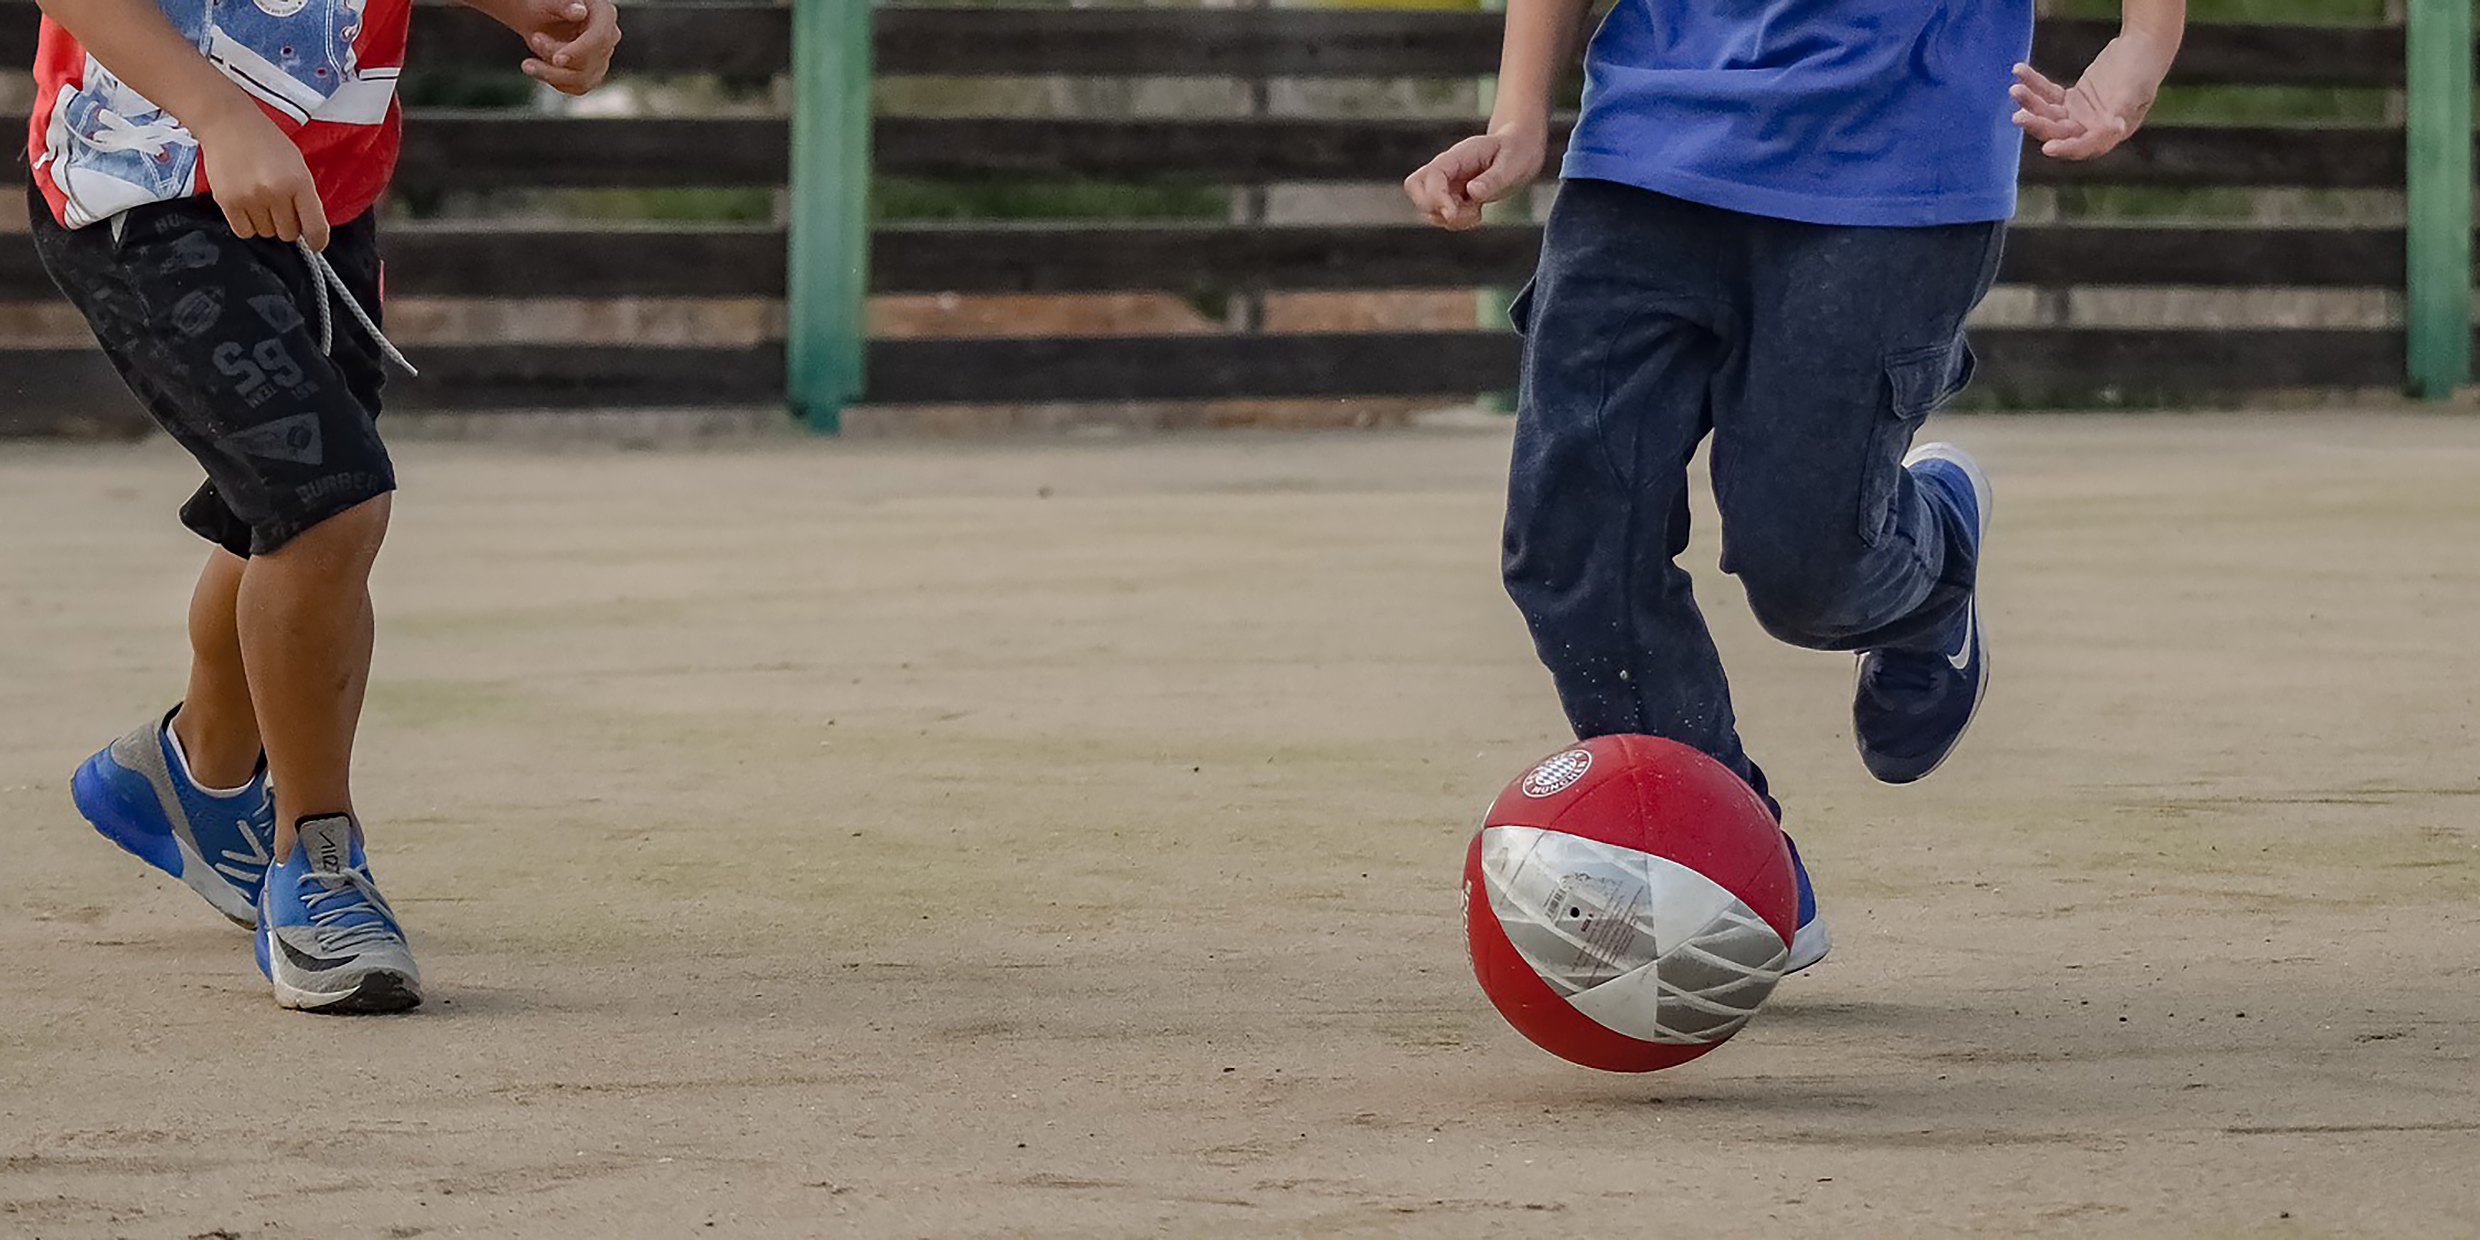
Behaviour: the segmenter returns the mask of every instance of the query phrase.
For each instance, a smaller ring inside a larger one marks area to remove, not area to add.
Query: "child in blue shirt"
[[[1687,463],[1709,435],[1726,571],[1738,577],[1760,624],[1786,643],[1859,654],[1854,733],[1865,765],[1884,782],[1909,783],[1932,772],[1959,742],[1989,684],[1975,583],[1992,504],[1988,480],[1971,456],[1948,444],[1911,445],[1928,414],[1966,385],[1975,365],[1962,326],[1995,277],[2025,134],[2050,158],[2085,159],[2110,151],[2141,125],[2184,34],[2185,0],[2127,0],[2122,30],[2071,88],[2030,68],[2031,0],[1619,0],[1589,44],[1583,115],[1570,141],[1536,276],[1512,311],[1526,342],[1504,547],[1504,575],[1579,736],[1648,733],[1700,747],[1775,802],[1737,737],[1725,676],[1678,558],[1688,544]],[[1552,91],[1591,0],[1509,0],[1497,105],[1487,132],[1454,145],[1406,180],[1406,192],[1435,225],[1461,230],[1537,176],[1545,159]],[[1816,963],[1831,945],[1795,848],[1801,901],[1788,972]]]

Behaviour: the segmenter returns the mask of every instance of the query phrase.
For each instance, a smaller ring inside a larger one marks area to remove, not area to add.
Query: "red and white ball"
[[[1761,798],[1727,768],[1688,746],[1644,735],[1613,735],[1582,742],[1535,765],[1500,794],[1468,849],[1464,886],[1465,920],[1472,965],[1483,990],[1511,1025],[1541,1047],[1581,1066],[1640,1073],[1675,1066],[1712,1050],[1745,1026],[1782,976],[1795,930],[1797,899],[1792,865],[1782,832]]]

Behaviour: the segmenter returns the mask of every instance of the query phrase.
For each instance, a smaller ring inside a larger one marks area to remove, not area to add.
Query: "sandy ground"
[[[168,519],[191,470],[170,448],[0,449],[0,1157],[0,1237],[1300,1236],[2407,1237],[2480,1236],[2480,767],[2473,729],[2480,676],[2480,420],[2374,415],[1952,421],[2000,478],[1986,608],[2001,681],[1956,763],[1913,790],[1871,785],[1848,748],[1848,660],[1771,645],[1696,549],[1752,745],[1776,775],[1840,941],[1733,1045],[1676,1073],[1630,1079],[1564,1066],[1505,1029],[1465,972],[1456,918],[1460,849],[1490,794],[1563,735],[1552,697],[1493,575],[1502,437],[1486,430],[965,448],[780,442],[694,454],[409,447],[361,775],[378,870],[414,931],[435,999],[406,1019],[315,1019],[275,1010],[237,931],[82,826],[64,792],[78,759],[169,701],[184,655],[174,624],[197,551]]]

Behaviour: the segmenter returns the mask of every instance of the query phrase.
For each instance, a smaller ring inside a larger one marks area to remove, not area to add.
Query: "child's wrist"
[[[2177,50],[2178,38],[2166,39],[2152,29],[2131,23],[2123,28],[2113,42],[2132,67],[2146,74],[2156,84],[2166,79]]]
[[[511,24],[511,14],[508,5],[499,0],[456,0],[463,7],[472,9],[506,25]]]
[[[274,124],[251,98],[235,89],[232,100],[219,99],[203,106],[196,115],[183,118],[184,124],[202,144],[224,144],[236,141],[260,127],[274,128]]]
[[[1488,124],[1487,133],[1504,141],[1541,143],[1547,142],[1548,120],[1546,115],[1527,111],[1493,116]]]

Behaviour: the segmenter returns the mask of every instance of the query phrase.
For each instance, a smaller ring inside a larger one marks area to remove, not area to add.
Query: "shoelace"
[[[1869,687],[1877,693],[1894,695],[1898,700],[1911,698],[1937,688],[1941,672],[1951,671],[1943,655],[1906,651],[1881,651]]]
[[[311,247],[306,239],[296,243],[321,291],[315,299],[321,352],[332,353],[334,345],[334,322],[331,304],[340,302],[355,321],[379,347],[384,357],[410,376],[419,377],[420,372],[386,336],[324,255]]]
[[[303,899],[313,928],[323,948],[338,949],[403,941],[392,910],[364,869],[350,868],[340,871],[309,870],[303,874],[304,881],[319,884],[320,889]]]

